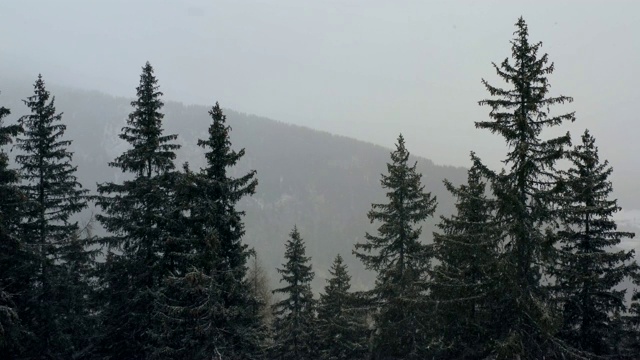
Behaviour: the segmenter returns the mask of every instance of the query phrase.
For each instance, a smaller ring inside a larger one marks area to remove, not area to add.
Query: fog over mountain
[[[285,240],[292,227],[296,224],[305,240],[316,274],[314,286],[318,291],[324,284],[331,261],[340,253],[349,264],[354,278],[354,287],[364,289],[371,286],[373,277],[351,253],[356,242],[362,242],[366,232],[374,233],[376,228],[366,217],[372,202],[384,202],[384,192],[380,186],[380,173],[386,173],[390,149],[353,139],[227,109],[228,121],[232,128],[231,138],[235,149],[245,148],[246,156],[232,173],[241,174],[256,168],[259,185],[255,195],[240,202],[246,213],[246,243],[255,248],[274,285],[277,278],[275,268],[281,266]],[[121,180],[122,173],[106,165],[125,150],[128,145],[117,137],[131,109],[128,98],[110,96],[97,91],[87,91],[52,85],[48,87],[56,97],[57,110],[64,113],[63,120],[67,125],[66,138],[74,140],[71,146],[80,182],[94,193],[96,183]],[[205,137],[210,120],[207,112],[210,106],[184,104],[168,101],[164,108],[165,114],[164,125],[166,134],[179,134],[178,141],[182,147],[178,152],[177,166],[188,161],[194,170],[205,164],[202,150],[196,146],[197,139]],[[453,199],[443,186],[442,180],[448,179],[457,185],[466,182],[466,168],[438,165],[425,158],[415,157],[427,191],[431,191],[438,199],[436,217],[424,225],[422,240],[430,243],[439,216],[453,213]],[[28,79],[20,83],[0,79],[5,90],[0,96],[2,103],[12,109],[11,121],[17,119],[25,110],[21,100],[31,91]],[[621,228],[640,232],[640,213],[636,210],[627,210],[619,214]],[[82,213],[78,218],[82,224],[98,209],[93,208]],[[631,239],[620,245],[625,248],[638,248],[636,239]],[[622,199],[627,195],[617,191]]]
[[[468,152],[474,150],[490,164],[499,165],[505,147],[494,135],[474,129],[473,122],[487,119],[488,110],[476,104],[488,95],[479,80],[496,80],[491,62],[499,63],[508,55],[513,23],[521,14],[528,21],[532,40],[541,41],[557,68],[550,80],[552,93],[572,96],[576,101],[566,107],[577,112],[577,122],[567,129],[579,135],[587,126],[598,140],[602,156],[609,159],[616,170],[613,177],[617,187],[629,195],[620,201],[624,208],[640,208],[640,192],[633,191],[640,172],[640,160],[634,155],[640,148],[635,140],[637,112],[640,43],[636,39],[640,26],[636,18],[640,5],[637,1],[567,1],[391,1],[373,0],[303,2],[295,0],[262,1],[194,0],[176,2],[154,1],[11,0],[0,2],[0,74],[34,78],[40,71],[51,83],[131,97],[141,67],[148,59],[154,66],[167,98],[190,104],[209,104],[216,101],[231,109],[317,129],[391,147],[398,132],[404,132],[415,153],[444,165],[468,166]]]
[[[508,45],[516,18],[522,14],[528,21],[532,40],[542,40],[556,71],[551,78],[551,93],[572,96],[575,101],[556,110],[576,110],[577,122],[558,131],[571,131],[575,140],[587,126],[597,140],[601,156],[613,165],[614,194],[623,208],[620,225],[634,229],[640,221],[640,192],[636,189],[640,173],[637,113],[640,44],[637,40],[639,2],[621,0],[614,5],[599,1],[567,2],[482,1],[439,2],[374,0],[303,2],[292,0],[268,1],[94,1],[66,0],[52,2],[29,0],[0,2],[0,104],[10,106],[15,117],[25,112],[19,100],[31,95],[30,85],[41,72],[65,114],[82,182],[89,188],[115,174],[105,165],[125,148],[116,138],[130,109],[127,99],[133,96],[141,67],[148,59],[155,67],[165,99],[185,103],[167,102],[167,132],[178,133],[184,146],[179,159],[197,165],[202,160],[194,141],[205,131],[208,121],[205,109],[216,101],[229,110],[234,146],[247,148],[247,157],[238,170],[258,169],[259,189],[248,208],[248,241],[253,244],[266,237],[275,244],[266,248],[271,267],[282,253],[282,243],[293,222],[308,222],[301,234],[309,238],[311,256],[323,257],[336,250],[348,255],[365,228],[372,232],[365,215],[370,203],[382,198],[378,175],[385,170],[389,149],[401,131],[405,136],[409,150],[417,156],[427,184],[438,196],[442,213],[451,210],[451,202],[440,183],[445,176],[460,183],[471,150],[496,169],[506,150],[500,138],[474,128],[474,121],[487,120],[489,109],[478,106],[477,101],[489,96],[479,80],[497,81],[490,62],[499,62],[509,55]],[[262,229],[265,213],[250,209],[279,207],[268,213],[277,228]],[[307,213],[297,212],[296,201],[318,205]],[[344,214],[333,211],[351,200]],[[322,240],[341,245],[334,247],[321,245]],[[350,186],[338,194],[334,186]],[[339,149],[350,155],[343,159]]]
[[[259,182],[256,194],[240,203],[246,214],[246,243],[255,248],[264,266],[268,269],[272,279],[276,279],[275,268],[281,266],[285,240],[295,224],[306,241],[317,275],[314,285],[319,289],[324,283],[328,268],[336,255],[341,254],[351,265],[356,287],[370,286],[371,276],[351,254],[354,242],[362,242],[367,231],[374,232],[376,226],[370,225],[366,215],[372,202],[384,201],[384,193],[380,186],[380,174],[385,172],[390,150],[376,145],[302,127],[287,124],[261,117],[226,110],[228,122],[233,128],[231,135],[234,149],[246,148],[246,155],[237,168],[231,169],[234,174],[241,174],[256,168]],[[74,140],[70,148],[74,153],[74,163],[78,165],[78,178],[84,186],[95,192],[95,183],[121,180],[122,174],[118,170],[108,167],[108,163],[125,150],[128,145],[117,137],[130,109],[130,99],[51,85],[50,89],[55,96],[57,110],[63,112],[63,119],[67,126],[66,137]],[[193,170],[204,165],[203,151],[196,145],[198,138],[204,138],[210,122],[207,112],[210,107],[167,102],[164,108],[165,115],[164,124],[166,134],[176,133],[182,147],[178,152],[177,166],[188,161]],[[442,184],[444,177],[461,184],[466,178],[466,170],[462,168],[436,165],[428,159],[416,158],[419,170],[423,173],[425,186],[439,199],[438,214],[450,214],[453,210],[452,200]],[[15,84],[3,80],[3,84],[8,90],[2,96],[2,102],[14,110],[12,118],[17,119],[22,109],[19,98],[8,95],[29,91],[29,83]],[[426,223],[423,235],[423,241],[430,241],[436,220]],[[79,222],[86,222],[94,209],[89,209],[79,216]]]

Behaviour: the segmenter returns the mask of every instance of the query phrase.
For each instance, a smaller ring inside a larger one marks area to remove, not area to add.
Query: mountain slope
[[[257,250],[275,285],[275,270],[283,261],[284,243],[291,228],[296,224],[306,242],[317,275],[313,285],[318,290],[323,284],[332,260],[338,252],[345,258],[353,275],[355,289],[368,287],[373,278],[352,255],[353,244],[363,240],[365,232],[375,232],[376,224],[370,224],[366,216],[372,202],[384,202],[384,193],[380,186],[380,174],[385,172],[390,150],[368,143],[225,109],[232,129],[231,138],[234,148],[246,148],[246,155],[238,167],[231,170],[243,174],[249,169],[256,169],[259,183],[256,195],[242,202],[240,206],[246,211],[246,242]],[[67,125],[66,137],[73,140],[74,161],[78,166],[78,177],[85,187],[95,191],[96,182],[119,180],[123,175],[106,165],[127,147],[117,136],[131,110],[128,99],[115,97],[92,91],[84,91],[47,85],[56,99],[57,110],[64,112],[63,120]],[[193,170],[199,168],[204,162],[202,151],[196,145],[197,139],[205,136],[210,120],[207,106],[188,106],[168,101],[164,108],[166,134],[179,133],[178,141],[183,146],[178,155],[178,165],[188,160]],[[438,199],[437,214],[449,214],[453,208],[452,200],[442,184],[444,177],[458,184],[466,179],[465,169],[435,165],[425,158],[415,158],[418,162],[418,169],[424,174],[423,183]],[[26,107],[19,101],[32,93],[29,82],[21,83],[2,81],[0,85],[0,102],[13,111],[9,121],[13,121],[25,113]],[[429,242],[436,220],[426,223],[423,233],[424,240]],[[87,212],[80,221],[86,221],[91,215]],[[388,134],[393,140],[399,134]]]

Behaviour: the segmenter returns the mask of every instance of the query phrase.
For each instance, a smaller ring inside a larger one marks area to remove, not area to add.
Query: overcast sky
[[[557,68],[551,79],[552,93],[572,96],[576,101],[564,109],[577,111],[577,123],[562,130],[570,130],[576,139],[588,126],[601,148],[601,156],[610,160],[618,176],[637,183],[640,176],[639,114],[640,100],[640,1],[465,1],[295,0],[163,1],[157,0],[61,1],[1,0],[0,5],[0,70],[4,75],[34,79],[40,71],[49,83],[99,90],[116,95],[133,97],[142,66],[148,59],[154,67],[166,99],[204,105],[219,101],[223,107],[328,131],[392,147],[399,131],[405,135],[409,150],[441,164],[467,165],[470,150],[494,165],[504,154],[503,142],[498,137],[474,128],[473,121],[487,120],[488,109],[477,106],[477,101],[488,96],[481,84],[480,79],[497,80],[490,62],[500,62],[510,54],[510,42],[517,18],[522,15],[528,23],[532,41],[540,41]]]

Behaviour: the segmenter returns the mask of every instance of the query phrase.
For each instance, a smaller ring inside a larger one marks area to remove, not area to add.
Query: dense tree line
[[[627,279],[640,285],[640,270],[632,252],[617,249],[621,241],[635,234],[619,231],[611,215],[621,209],[611,195],[611,166],[599,157],[594,136],[587,129],[574,147],[570,134],[549,138],[547,130],[576,119],[575,113],[553,114],[554,105],[572,102],[569,96],[550,96],[548,76],[555,69],[546,54],[540,55],[541,43],[531,43],[524,19],[517,20],[511,58],[493,66],[507,88],[482,81],[491,97],[479,103],[490,108],[489,120],[474,124],[503,138],[508,149],[501,169],[491,169],[473,152],[466,184],[456,186],[445,179],[445,186],[456,200],[456,213],[441,217],[432,245],[419,241],[423,222],[436,214],[437,200],[424,185],[401,134],[380,181],[387,201],[373,204],[367,216],[377,226],[375,234],[367,233],[352,251],[377,278],[369,291],[351,292],[349,271],[339,253],[331,266],[324,292],[316,299],[310,286],[315,275],[300,231],[295,225],[286,242],[279,287],[269,293],[255,253],[243,243],[244,213],[235,207],[242,198],[253,195],[259,182],[255,170],[237,177],[232,169],[246,152],[232,150],[231,127],[217,102],[209,112],[211,123],[204,139],[197,141],[207,162],[198,170],[176,165],[177,135],[163,133],[162,92],[149,62],[143,68],[133,109],[119,135],[128,148],[108,164],[125,174],[123,181],[98,184],[98,194],[90,195],[77,180],[63,120],[40,75],[34,84],[34,94],[23,101],[30,112],[11,125],[4,124],[11,111],[0,106],[0,355],[5,359],[536,359],[635,358],[640,350],[640,293],[619,287]],[[101,208],[95,218],[110,234],[96,238],[76,217],[91,201]],[[14,170],[6,150],[12,142],[16,150]]]

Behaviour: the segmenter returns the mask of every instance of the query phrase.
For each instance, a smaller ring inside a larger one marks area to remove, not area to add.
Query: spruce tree
[[[104,212],[96,217],[110,234],[100,239],[100,243],[107,247],[107,261],[101,265],[101,289],[105,308],[101,311],[103,335],[98,348],[101,355],[106,357],[140,359],[149,357],[155,350],[159,327],[157,300],[158,293],[171,269],[163,254],[171,252],[169,240],[174,229],[173,214],[175,174],[174,167],[175,152],[180,146],[171,142],[177,139],[177,135],[163,135],[162,122],[164,115],[161,111],[163,104],[152,66],[148,63],[143,67],[136,99],[130,103],[134,109],[130,114],[119,136],[131,146],[108,165],[119,169],[131,178],[120,183],[99,183],[97,202]]]
[[[563,198],[563,226],[558,235],[561,247],[558,266],[555,272],[557,294],[562,307],[563,325],[559,336],[580,350],[596,356],[618,355],[618,345],[614,337],[618,332],[616,317],[626,312],[625,297],[626,290],[619,287],[622,281],[635,275],[639,266],[633,261],[634,251],[614,250],[623,238],[633,238],[633,233],[618,231],[612,215],[620,209],[615,199],[611,199],[612,185],[609,179],[612,170],[607,161],[600,161],[594,137],[587,130],[582,136],[582,142],[571,151],[568,157],[572,165],[565,173],[565,190]]]
[[[273,305],[274,315],[274,344],[272,350],[272,357],[283,360],[301,360],[317,358],[317,339],[315,325],[315,303],[310,284],[314,276],[311,265],[309,264],[310,258],[306,256],[304,242],[295,226],[286,244],[285,258],[286,262],[283,267],[277,270],[282,276],[280,281],[285,283],[285,286],[274,290],[273,294],[282,294],[285,298]]]
[[[437,338],[433,346],[440,358],[481,358],[486,356],[488,348],[487,331],[490,326],[488,315],[491,304],[490,291],[497,258],[499,254],[495,228],[492,222],[494,203],[486,194],[486,183],[482,177],[479,161],[472,153],[473,166],[469,169],[467,183],[456,187],[449,181],[444,182],[447,189],[455,198],[456,213],[448,217],[442,216],[438,227],[441,233],[434,233],[434,255],[438,263],[432,273],[431,299],[437,304],[434,316]]]
[[[321,358],[329,360],[348,359],[365,359],[367,355],[367,331],[365,313],[355,307],[355,302],[353,296],[349,291],[351,278],[341,256],[337,255],[329,272],[331,276],[327,281],[324,291],[320,296],[318,308],[318,328]]]
[[[391,154],[392,162],[387,164],[388,175],[382,175],[381,183],[383,188],[388,190],[386,194],[389,202],[385,204],[373,204],[368,216],[371,222],[379,221],[378,236],[366,233],[366,242],[356,244],[354,253],[364,264],[366,268],[377,272],[377,279],[372,294],[378,305],[378,310],[375,315],[376,333],[374,339],[374,356],[404,358],[422,358],[425,352],[427,328],[427,287],[426,278],[431,256],[428,247],[420,242],[421,226],[417,225],[435,213],[436,200],[429,192],[425,192],[421,180],[421,175],[416,170],[417,163],[409,165],[409,153],[405,147],[404,139],[400,134],[395,150]]]
[[[216,282],[221,290],[220,306],[221,310],[218,326],[224,329],[222,343],[219,345],[224,356],[230,358],[247,359],[256,357],[261,351],[261,343],[265,335],[263,324],[251,309],[255,308],[257,299],[251,296],[251,287],[247,280],[247,260],[251,253],[242,239],[245,232],[243,221],[244,212],[236,209],[237,203],[243,198],[254,194],[258,183],[255,169],[239,177],[233,177],[228,172],[246,154],[244,149],[237,151],[232,150],[230,138],[231,127],[226,124],[226,118],[217,102],[209,112],[212,122],[208,130],[208,139],[198,141],[198,145],[205,149],[206,166],[201,172],[199,182],[201,207],[195,209],[194,216],[202,219],[203,232],[216,235],[218,243],[216,262],[207,266],[214,266]]]
[[[77,168],[71,164],[73,154],[67,150],[72,141],[62,139],[67,126],[61,123],[62,113],[56,113],[55,100],[46,89],[41,74],[34,84],[34,95],[23,101],[32,113],[21,117],[19,121],[25,134],[17,139],[17,146],[22,152],[15,157],[19,165],[23,182],[21,189],[27,200],[21,228],[22,237],[34,260],[30,269],[32,276],[31,289],[20,302],[25,311],[23,318],[34,334],[33,343],[28,347],[32,356],[69,358],[79,347],[84,346],[84,341],[73,336],[74,329],[82,329],[87,332],[85,317],[66,316],[65,303],[76,295],[63,287],[68,280],[64,267],[73,265],[74,258],[69,256],[72,251],[85,252],[84,243],[79,250],[69,247],[79,231],[78,223],[71,218],[87,206],[87,191],[82,188],[75,175]]]
[[[23,351],[23,341],[27,331],[20,319],[19,299],[19,295],[26,290],[25,286],[29,283],[23,267],[28,264],[28,258],[21,240],[18,235],[18,229],[22,212],[23,198],[18,186],[19,182],[18,172],[9,168],[9,158],[3,147],[12,143],[13,139],[21,130],[18,125],[4,125],[4,118],[11,113],[6,107],[0,107],[0,200],[0,252],[0,354],[6,354],[6,358],[17,358]]]
[[[548,63],[548,56],[539,54],[541,43],[530,44],[526,22],[521,17],[516,24],[515,38],[512,42],[512,61],[506,59],[499,65],[493,64],[497,74],[510,86],[504,89],[490,85],[486,80],[482,81],[492,98],[480,101],[479,104],[489,106],[491,121],[476,122],[476,128],[486,129],[503,137],[509,150],[503,162],[507,168],[500,173],[486,169],[482,173],[492,181],[492,190],[497,201],[496,220],[501,228],[501,246],[504,252],[499,259],[499,269],[493,282],[497,287],[492,291],[496,295],[491,319],[495,333],[491,335],[494,356],[501,358],[537,359],[564,351],[553,336],[556,330],[558,319],[551,304],[550,293],[543,280],[553,248],[550,233],[558,219],[554,200],[559,191],[557,176],[556,162],[563,157],[570,142],[569,133],[556,137],[543,137],[543,130],[561,125],[564,121],[574,121],[574,112],[554,116],[549,111],[553,105],[571,102],[572,98],[564,96],[549,97],[549,82],[547,76],[553,72],[554,66]]]

